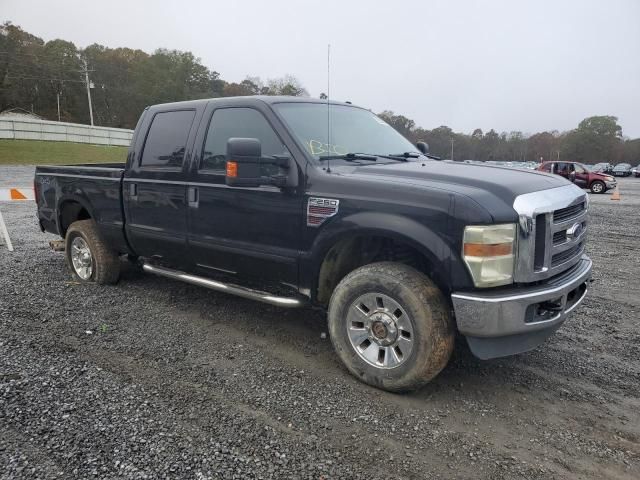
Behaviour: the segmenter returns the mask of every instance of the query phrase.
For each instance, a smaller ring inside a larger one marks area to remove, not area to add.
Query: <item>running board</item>
[[[221,292],[230,294],[280,307],[293,308],[305,306],[306,302],[301,298],[276,296],[269,293],[250,289],[232,284],[228,284],[206,278],[159,266],[143,263],[142,267],[144,271],[195,285],[204,287]]]

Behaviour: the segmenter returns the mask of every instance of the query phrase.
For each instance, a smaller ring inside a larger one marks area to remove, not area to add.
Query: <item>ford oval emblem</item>
[[[581,235],[583,228],[581,223],[576,223],[573,225],[568,229],[567,228],[566,235],[568,240],[573,240],[577,238]]]

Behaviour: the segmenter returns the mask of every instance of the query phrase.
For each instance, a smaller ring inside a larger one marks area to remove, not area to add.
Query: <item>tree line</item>
[[[519,131],[503,132],[499,133],[492,129],[484,133],[479,127],[470,134],[458,133],[446,126],[441,126],[431,130],[427,130],[417,126],[414,121],[402,115],[397,115],[390,111],[384,111],[380,115],[384,120],[412,142],[425,141],[430,145],[430,152],[445,159],[491,161],[532,162],[555,160],[577,161],[589,164],[608,162],[615,164],[624,162],[636,165],[640,163],[640,139],[623,138],[622,129],[616,116],[593,116],[582,120],[576,128],[566,132],[548,131],[527,135]]]
[[[86,87],[88,75],[91,91],[94,121],[96,125],[133,129],[142,110],[149,105],[183,100],[260,94],[305,96],[309,94],[296,78],[290,75],[265,81],[257,77],[249,77],[239,83],[224,81],[219,73],[206,67],[190,52],[159,49],[152,54],[128,48],[109,48],[95,43],[82,50],[71,42],[58,39],[47,42],[6,21],[0,28],[0,111],[13,107],[19,107],[51,120],[59,120],[78,123],[89,123],[90,117]]]
[[[290,75],[264,81],[257,77],[248,77],[239,83],[224,80],[217,71],[208,68],[190,52],[160,49],[150,54],[140,50],[125,48],[111,48],[96,44],[80,49],[71,42],[58,39],[47,42],[6,21],[0,28],[0,111],[16,106],[31,111],[47,119],[89,124],[89,110],[86,87],[88,76],[91,89],[94,123],[98,125],[133,129],[141,112],[147,105],[192,99],[250,95],[281,95],[308,96],[308,92],[296,78]],[[478,128],[470,134],[455,132],[449,127],[442,126],[429,130],[417,126],[413,120],[390,111],[384,111],[379,115],[410,141],[427,141],[432,153],[443,158],[510,161],[571,160],[592,163],[607,161],[612,163],[627,162],[635,165],[640,163],[640,140],[624,138],[616,116],[596,116],[585,119],[574,129],[567,132],[547,131],[528,135],[518,131],[497,133],[494,129],[484,132]]]

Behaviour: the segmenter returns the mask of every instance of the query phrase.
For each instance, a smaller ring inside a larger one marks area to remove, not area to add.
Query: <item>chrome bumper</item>
[[[457,292],[452,294],[452,298],[458,329],[467,339],[472,352],[477,356],[484,359],[516,354],[533,349],[549,337],[566,319],[568,314],[581,303],[587,293],[587,283],[591,276],[592,261],[584,254],[578,264],[566,272],[540,285],[520,289],[496,290],[485,293],[467,293]]]
[[[607,181],[605,182],[607,189],[611,189],[616,188],[617,184],[618,183],[614,180],[615,181]]]

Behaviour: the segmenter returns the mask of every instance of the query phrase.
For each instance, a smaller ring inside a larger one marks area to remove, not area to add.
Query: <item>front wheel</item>
[[[600,194],[605,192],[606,190],[606,185],[601,181],[597,180],[593,182],[592,183],[590,187],[590,191],[595,194]]]
[[[75,279],[84,282],[94,282],[100,284],[113,284],[117,282],[120,274],[120,263],[118,254],[109,248],[99,235],[96,224],[93,220],[82,220],[72,223],[66,234],[65,241],[65,252],[67,263]]]
[[[425,275],[406,265],[390,262],[382,262],[363,266],[348,274],[337,286],[330,300],[328,316],[329,330],[335,350],[350,372],[365,383],[393,392],[408,391],[416,389],[427,383],[445,367],[453,350],[455,334],[447,303],[437,286]]]

